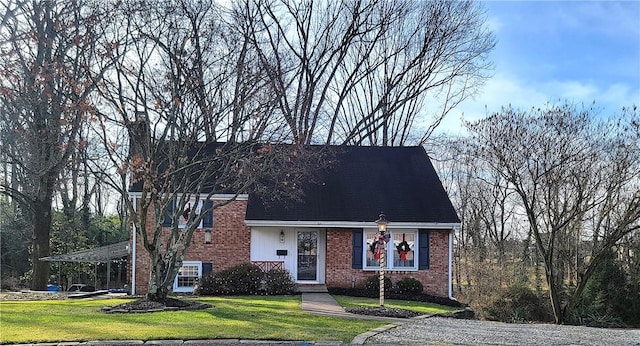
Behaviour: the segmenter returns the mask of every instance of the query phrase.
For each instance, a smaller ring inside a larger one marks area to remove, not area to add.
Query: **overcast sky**
[[[466,101],[450,113],[440,129],[447,132],[459,132],[461,116],[468,120],[474,120],[499,110],[503,106],[510,105],[525,110],[535,106],[542,106],[549,101],[567,100],[576,103],[590,103],[594,101],[602,110],[600,115],[619,114],[621,107],[635,104],[640,106],[640,0],[625,1],[484,1],[488,18],[488,23],[498,41],[496,47],[490,56],[495,65],[494,74],[474,99]]]

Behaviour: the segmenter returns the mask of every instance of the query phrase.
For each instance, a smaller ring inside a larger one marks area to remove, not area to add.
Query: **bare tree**
[[[0,192],[9,195],[32,215],[33,238],[31,256],[33,270],[31,289],[45,289],[49,278],[49,264],[38,259],[49,255],[49,237],[51,225],[52,200],[58,189],[59,176],[78,146],[78,135],[83,119],[94,113],[94,107],[89,97],[93,90],[93,82],[102,72],[106,61],[99,55],[102,21],[107,19],[108,5],[92,8],[82,1],[47,1],[17,2],[9,1],[2,4],[2,26],[0,30],[1,59],[0,80],[0,91],[3,112],[0,116],[3,150],[8,156],[14,176],[22,180],[0,185]]]
[[[480,215],[484,223],[488,237],[495,247],[498,253],[497,258],[499,262],[503,262],[505,254],[507,241],[511,239],[513,234],[517,229],[518,218],[515,210],[517,205],[514,201],[514,192],[507,188],[507,183],[502,176],[492,171],[487,172],[488,176],[486,180],[479,178],[476,170],[476,178],[482,181],[482,188],[483,192],[478,197],[481,201],[481,210],[485,211]]]
[[[550,298],[556,323],[563,323],[576,305],[589,278],[605,253],[626,235],[640,228],[639,156],[638,115],[637,110],[625,110],[622,119],[599,123],[593,120],[593,108],[578,109],[570,104],[552,105],[523,112],[508,108],[487,118],[468,125],[475,156],[488,164],[494,172],[499,173],[509,184],[508,188],[518,196],[518,204],[525,212],[537,249],[542,256]],[[589,253],[584,254],[585,261],[577,268],[576,287],[566,286],[564,270],[567,258],[563,251],[574,242],[584,243],[586,237],[590,237]],[[570,292],[566,298],[562,292]]]
[[[290,132],[292,141],[303,144],[316,143],[403,145],[410,143],[424,143],[446,114],[461,101],[473,94],[487,77],[491,66],[486,59],[496,42],[486,28],[482,9],[472,1],[345,1],[316,3],[312,1],[245,1],[236,8],[258,14],[251,23],[252,42],[257,52],[262,69],[266,71],[277,100],[279,111]]]
[[[480,299],[486,303],[500,288],[503,282],[513,279],[514,250],[511,246],[515,241],[514,234],[517,229],[517,216],[514,212],[516,205],[513,201],[513,193],[506,188],[506,183],[498,174],[491,171],[484,163],[469,155],[468,142],[465,137],[444,137],[431,139],[428,146],[444,185],[461,218],[461,225],[454,235],[454,267],[455,281],[459,297],[470,303],[482,305]]]
[[[306,151],[300,146],[271,146],[280,141],[279,124],[273,123],[270,114],[274,108],[270,96],[270,85],[264,82],[259,68],[252,64],[246,28],[223,16],[223,8],[208,2],[184,1],[157,4],[152,1],[127,3],[120,15],[123,21],[114,30],[114,55],[118,57],[114,70],[100,85],[99,91],[104,104],[100,112],[101,124],[95,128],[101,134],[106,156],[119,174],[103,169],[103,178],[124,197],[133,185],[139,194],[136,205],[129,199],[122,199],[137,234],[150,257],[151,271],[147,299],[163,302],[169,292],[195,231],[203,219],[213,210],[233,200],[213,201],[213,195],[220,193],[242,194],[250,190],[258,192],[266,185],[274,187],[272,198],[295,197],[299,191],[299,180],[307,173],[305,163]],[[172,224],[166,228],[162,223],[168,214]],[[187,221],[183,226],[177,221],[184,216]],[[235,14],[251,17],[251,13]]]

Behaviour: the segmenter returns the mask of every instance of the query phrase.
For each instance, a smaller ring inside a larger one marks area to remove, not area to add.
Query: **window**
[[[192,292],[196,284],[198,279],[202,274],[202,262],[196,261],[185,261],[182,266],[179,270],[177,275],[174,281],[173,290],[175,292]]]
[[[398,233],[400,232],[392,234],[393,245],[391,251],[393,251],[393,267],[398,268],[406,268],[415,269],[415,243],[416,235],[414,232],[408,233]]]
[[[416,242],[418,238],[418,232],[414,230],[406,231],[389,231],[390,238],[389,242],[385,244],[385,268],[392,270],[418,270],[417,255],[418,250]],[[379,259],[379,252],[376,250],[375,239],[377,232],[372,230],[367,231],[365,230],[363,239],[364,243],[364,269],[379,269],[380,264]]]
[[[180,213],[178,217],[178,228],[185,228],[187,224],[189,217],[193,214],[195,218],[200,212],[202,208],[202,203],[201,199],[197,204],[194,199],[192,199],[188,202],[187,202],[183,209]],[[194,207],[195,209],[194,213],[191,212]],[[198,227],[201,228],[201,225]]]
[[[207,200],[200,200],[196,203],[193,197],[179,212],[175,213],[175,217],[177,218],[177,224],[179,228],[185,228],[193,211],[193,217],[196,217],[202,210],[206,210],[206,212],[197,228],[213,228],[213,211],[211,210],[213,206],[213,201]],[[176,201],[168,206],[163,225],[165,227],[170,227],[172,224],[172,218],[174,217],[174,210],[179,203]]]

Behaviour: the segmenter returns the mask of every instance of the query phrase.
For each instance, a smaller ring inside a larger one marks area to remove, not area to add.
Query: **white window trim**
[[[194,287],[181,286],[180,288],[178,285],[178,273],[174,279],[173,288],[173,292],[179,292],[183,293],[188,292],[193,292]],[[198,278],[202,278],[202,262],[200,261],[183,261],[183,266],[187,265],[188,266],[196,266],[197,264],[198,270]]]
[[[399,230],[395,232],[391,230],[386,231],[391,235],[391,240],[386,244],[385,261],[385,270],[392,271],[419,271],[419,233],[418,229],[406,230]],[[396,250],[392,239],[394,233],[410,233],[414,234],[414,239],[415,239],[413,252],[414,262],[413,267],[393,267],[393,255]],[[369,248],[367,242],[367,234],[374,234],[378,232],[377,230],[369,229],[364,229],[363,236],[362,267],[364,271],[376,271],[380,269],[379,264],[372,266],[367,266],[367,252],[369,252]]]

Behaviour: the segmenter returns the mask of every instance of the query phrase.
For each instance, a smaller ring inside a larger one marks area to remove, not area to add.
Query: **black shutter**
[[[203,277],[211,273],[212,271],[212,263],[210,262],[203,262],[202,265],[202,277]]]
[[[425,270],[429,269],[429,230],[419,230],[418,243],[418,252],[419,257],[418,258],[418,269]]]
[[[352,231],[352,269],[363,269],[363,229],[356,229]]]
[[[163,223],[163,227],[170,227],[172,224],[173,213],[174,205],[174,201],[172,200],[168,205],[166,211],[166,212]]]
[[[203,228],[212,228],[213,226],[213,208],[212,210],[213,205],[213,201],[207,199],[204,203],[203,210],[207,211],[206,212],[202,219],[203,224]]]

